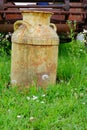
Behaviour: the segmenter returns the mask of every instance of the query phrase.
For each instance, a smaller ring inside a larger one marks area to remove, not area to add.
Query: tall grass
[[[16,88],[18,87],[13,88],[9,86],[10,78],[10,56],[4,55],[6,56],[0,57],[0,130],[87,130],[87,53],[84,46],[75,41],[72,43],[60,44],[59,49],[58,63],[57,78],[57,83],[55,86],[51,86],[51,85],[47,87],[46,91],[45,91],[40,88],[36,92],[36,87],[31,87],[31,88],[24,91],[20,91]]]

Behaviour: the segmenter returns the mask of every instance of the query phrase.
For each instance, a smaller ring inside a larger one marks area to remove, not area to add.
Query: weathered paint
[[[49,3],[50,4],[45,7],[46,6],[41,6],[41,5],[39,6],[36,4],[37,0],[31,1],[33,0],[29,0],[26,2],[24,0],[0,0],[0,31],[3,32],[9,32],[9,31],[13,32],[13,26],[9,27],[8,28],[9,24],[13,24],[16,20],[18,20],[22,19],[21,10],[24,9],[30,9],[32,8],[34,10],[42,10],[47,11],[45,10],[53,12],[53,14],[51,18],[51,22],[55,23],[58,28],[57,27],[58,34],[64,32],[68,32],[69,30],[66,23],[67,20],[75,21],[77,22],[76,31],[81,31],[84,27],[86,30],[87,26],[87,0],[76,0],[78,1],[72,0],[66,0],[62,1],[64,3],[60,4],[61,2],[61,0],[58,0],[54,2],[55,4],[50,3],[49,0],[48,1]],[[41,2],[40,0],[37,2]],[[25,2],[25,3],[23,3],[21,2]],[[80,29],[80,30],[77,29],[81,28]],[[15,3],[16,1],[16,5]],[[52,0],[51,1],[52,3]]]
[[[83,22],[83,15],[79,14],[81,15],[74,15],[70,14],[68,20],[81,22],[82,20]],[[75,12],[83,12],[83,8],[70,8],[70,11]],[[78,6],[80,6],[84,3],[75,3],[77,2],[73,3],[70,5],[74,6],[78,4]]]
[[[14,85],[30,87],[33,85],[40,86],[44,88],[45,88],[50,84],[55,84],[56,82],[56,75],[58,59],[58,49],[59,39],[57,34],[56,33],[56,27],[52,24],[50,23],[50,19],[51,13],[43,12],[35,11],[37,12],[27,11],[25,12],[23,12],[23,21],[18,21],[14,24],[14,28],[15,30],[12,36],[12,51],[11,74],[11,81],[12,85]]]

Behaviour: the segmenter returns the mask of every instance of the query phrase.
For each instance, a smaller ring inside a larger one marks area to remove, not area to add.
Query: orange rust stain
[[[48,72],[52,72],[56,71],[56,65],[54,63],[49,63],[51,64],[47,65],[47,68]]]
[[[47,58],[46,57],[40,58],[39,56],[38,60],[35,61],[35,59],[33,60],[32,58],[32,62],[31,65],[34,66],[38,66],[42,64],[42,62],[43,64],[45,60],[46,62]]]

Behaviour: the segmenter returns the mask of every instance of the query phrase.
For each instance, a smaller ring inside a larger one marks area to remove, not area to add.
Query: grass
[[[87,130],[87,53],[82,45],[75,42],[76,43],[61,44],[59,47],[58,67],[57,76],[57,84],[54,86],[47,86],[49,87],[45,91],[40,88],[39,88],[37,92],[35,87],[22,91],[18,90],[17,87],[13,88],[9,87],[10,77],[10,56],[8,56],[4,55],[4,57],[0,57],[0,130]]]

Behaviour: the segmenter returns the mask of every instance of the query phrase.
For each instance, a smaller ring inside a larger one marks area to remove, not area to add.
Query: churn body
[[[56,33],[56,29],[55,25],[50,23],[50,18],[52,14],[50,12],[34,11],[23,11],[23,20],[17,21],[14,25],[14,32],[12,36],[12,47],[11,66],[11,84],[14,85],[26,87],[30,87],[34,85],[44,87],[42,88],[46,88],[49,84],[55,84],[56,82],[56,76],[58,57],[58,49],[59,39],[57,34]]]

